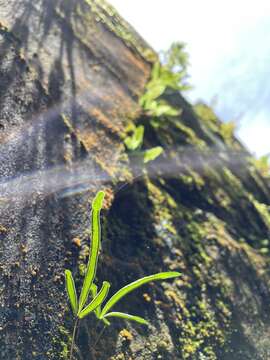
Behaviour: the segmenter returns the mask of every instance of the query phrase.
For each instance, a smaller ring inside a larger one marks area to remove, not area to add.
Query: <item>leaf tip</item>
[[[169,277],[173,278],[178,277],[182,275],[180,272],[174,271],[175,272],[170,272],[171,276]]]
[[[105,192],[103,191],[99,191],[96,195],[92,203],[92,208],[95,210],[100,210],[102,208],[102,204],[105,196]]]

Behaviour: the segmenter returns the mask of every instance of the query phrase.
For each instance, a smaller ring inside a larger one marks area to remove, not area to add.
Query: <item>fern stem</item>
[[[75,343],[75,339],[77,327],[78,326],[79,318],[77,317],[74,324],[72,339],[71,347],[70,351],[70,355],[69,360],[72,360],[73,356],[74,347]]]
[[[96,346],[100,339],[103,334],[103,333],[105,330],[107,326],[108,325],[104,325],[98,336],[98,337],[93,346],[93,348],[94,350]]]

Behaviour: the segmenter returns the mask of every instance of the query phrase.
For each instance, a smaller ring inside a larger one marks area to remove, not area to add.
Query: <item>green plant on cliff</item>
[[[100,226],[100,213],[104,197],[104,192],[100,190],[92,202],[91,221],[91,241],[90,254],[81,292],[78,300],[75,283],[72,274],[70,270],[65,270],[66,285],[66,289],[70,304],[75,318],[70,353],[70,359],[72,359],[74,349],[76,332],[79,320],[84,318],[92,313],[94,313],[99,321],[103,321],[106,326],[110,325],[109,318],[117,317],[147,325],[147,321],[141,317],[120,312],[112,312],[110,311],[113,306],[127,294],[141,286],[152,281],[161,280],[178,277],[181,274],[177,272],[163,272],[144,277],[133,282],[125,286],[115,293],[106,303],[102,308],[102,305],[106,298],[110,287],[110,282],[104,281],[100,290],[94,282],[95,280],[96,271],[100,246],[101,231]]]
[[[252,158],[252,162],[255,166],[259,172],[262,176],[267,178],[270,177],[270,154],[268,154],[263,156],[262,156],[258,158]]]
[[[221,124],[220,128],[220,132],[224,140],[229,146],[232,145],[234,138],[234,134],[236,127],[236,125],[234,121],[229,121],[225,123],[224,123]]]
[[[140,148],[143,142],[144,134],[144,127],[145,126],[141,125],[137,127],[134,127],[132,134],[124,139],[124,142],[128,150],[133,151],[134,151]]]
[[[125,137],[124,141],[126,148],[130,151],[134,152],[139,151],[143,143],[144,135],[144,125],[137,126],[139,127],[134,126],[131,131],[131,134]],[[142,155],[143,162],[144,164],[154,160],[155,159],[163,152],[163,148],[160,146],[158,146],[145,150]],[[138,154],[141,155],[140,151]]]
[[[161,98],[163,94],[170,90],[169,89],[182,91],[191,88],[186,82],[187,77],[188,55],[184,50],[185,46],[183,43],[173,43],[168,51],[161,53],[161,59],[155,63],[152,69],[151,77],[146,87],[146,91],[140,98],[139,102],[146,116],[151,118],[150,122],[154,127],[158,127],[163,118],[170,117],[180,116],[181,110],[177,109],[172,106],[165,100]],[[140,149],[143,143],[144,135],[144,125],[134,126],[134,124],[129,134],[124,139],[124,144],[129,151],[136,151]],[[163,151],[162,146],[158,146],[145,151],[143,157],[143,162],[146,163],[153,160],[159,156]]]
[[[187,76],[188,56],[184,49],[185,45],[182,43],[173,43],[168,51],[161,53],[161,61],[156,62],[153,67],[150,80],[146,87],[146,91],[140,99],[140,104],[148,116],[160,118],[164,116],[176,116],[180,114],[179,110],[174,108],[163,99],[159,98],[168,90],[177,90],[181,91],[189,89],[190,87],[186,82]]]

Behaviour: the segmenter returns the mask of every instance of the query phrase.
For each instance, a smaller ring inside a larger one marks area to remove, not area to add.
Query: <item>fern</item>
[[[173,43],[169,50],[161,54],[161,61],[157,61],[153,66],[150,80],[146,86],[146,90],[139,100],[139,102],[146,116],[151,118],[149,122],[155,128],[159,127],[165,117],[175,117],[181,115],[181,109],[177,109],[172,106],[165,100],[162,97],[166,91],[170,89],[183,91],[189,89],[190,87],[186,82],[187,77],[188,56],[184,49],[185,45],[182,43]],[[143,144],[144,136],[144,126],[140,125],[139,127],[134,126],[131,135],[125,137],[124,144],[129,151],[135,151],[140,149]],[[143,156],[143,162],[146,163],[153,160],[163,152],[161,146],[146,150]]]
[[[188,56],[184,49],[186,44],[180,43],[173,43],[168,51],[161,53],[161,60],[155,63],[152,69],[151,78],[146,87],[146,90],[144,94],[140,99],[140,104],[146,113],[150,116],[159,118],[165,116],[178,116],[181,112],[173,107],[164,100],[161,100],[162,95],[169,89],[184,91],[190,89],[190,87],[186,81],[188,77],[187,73],[188,61]]]
[[[110,286],[110,282],[104,281],[101,289],[99,292],[97,285],[94,283],[98,258],[100,247],[100,239],[101,235],[100,224],[100,213],[104,197],[104,192],[100,191],[93,200],[92,205],[91,217],[92,221],[91,234],[91,249],[87,268],[84,279],[80,297],[78,303],[75,284],[70,270],[65,270],[66,288],[68,297],[75,319],[70,354],[70,360],[72,359],[76,333],[79,320],[84,318],[92,313],[94,313],[97,319],[104,322],[106,326],[110,325],[108,318],[112,318],[116,317],[146,325],[149,323],[146,320],[136,315],[132,315],[120,312],[108,312],[114,306],[125,296],[139,287],[152,281],[159,281],[177,277],[180,276],[180,272],[163,272],[141,278],[123,287],[112,296],[102,308],[102,305],[108,294]],[[89,297],[90,293],[92,300],[85,306]],[[154,158],[154,153],[150,157]]]
[[[156,147],[155,147],[145,151],[144,154],[144,160],[143,158],[144,163],[147,163],[154,160],[155,159],[163,152],[163,148],[159,146],[158,146]]]
[[[135,281],[129,284],[122,288],[115,294],[110,298],[102,310],[100,316],[101,319],[106,316],[106,313],[123,297],[132,291],[145,284],[153,281],[169,279],[170,278],[178,277],[180,274],[177,272],[162,272],[164,273],[160,273],[148,276]]]
[[[124,142],[126,146],[128,149],[133,151],[137,149],[141,146],[143,142],[144,132],[144,126],[140,125],[142,126],[135,127],[135,128],[132,135],[125,138]]]

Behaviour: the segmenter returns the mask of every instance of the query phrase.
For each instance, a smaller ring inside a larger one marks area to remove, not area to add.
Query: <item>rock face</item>
[[[0,196],[0,302],[1,306],[0,329],[0,351],[2,359],[66,359],[73,322],[65,295],[63,270],[71,268],[79,285],[88,253],[89,203],[98,189],[106,189],[106,208],[103,213],[103,245],[97,276],[99,281],[108,280],[112,283],[112,291],[141,276],[168,269],[182,271],[182,277],[174,282],[157,283],[139,290],[122,303],[122,310],[144,316],[151,322],[149,329],[116,320],[94,347],[100,329],[93,318],[82,320],[77,341],[76,359],[233,359],[268,359],[270,355],[270,306],[268,241],[270,226],[270,186],[252,164],[248,153],[205,105],[191,106],[177,91],[166,94],[167,101],[183,111],[178,117],[168,118],[156,127],[151,126],[148,116],[143,116],[137,99],[144,91],[156,55],[132,28],[106,3],[100,0],[38,0],[0,1],[0,168],[1,173]],[[132,181],[138,174],[131,157],[127,157],[123,143],[126,123],[136,121],[145,126],[145,147],[160,145],[165,149],[164,154],[140,171],[140,177]]]

